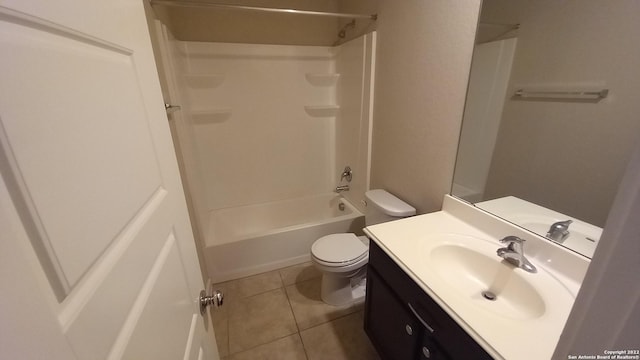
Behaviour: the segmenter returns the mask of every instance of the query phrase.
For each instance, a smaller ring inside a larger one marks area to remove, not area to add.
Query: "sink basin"
[[[462,234],[448,233],[428,235],[421,240],[422,246],[421,254],[426,257],[422,262],[420,272],[429,276],[431,288],[440,295],[442,299],[448,303],[457,303],[463,306],[473,308],[478,316],[482,313],[492,317],[498,316],[508,321],[518,321],[541,320],[553,315],[557,308],[572,303],[575,297],[564,284],[529,256],[528,258],[538,269],[538,273],[530,273],[513,265],[497,255],[496,250],[504,245],[495,241]],[[525,257],[527,248],[525,244]]]
[[[537,318],[545,313],[545,302],[537,291],[524,276],[529,275],[495,255],[491,257],[477,251],[455,244],[448,244],[436,247],[431,252],[429,258],[438,275],[463,296],[467,297],[475,304],[498,315],[512,318],[523,319]]]

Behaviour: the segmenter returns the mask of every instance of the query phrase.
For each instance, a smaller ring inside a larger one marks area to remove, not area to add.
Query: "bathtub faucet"
[[[338,193],[345,191],[349,191],[350,190],[349,185],[340,185],[336,187],[335,192]]]

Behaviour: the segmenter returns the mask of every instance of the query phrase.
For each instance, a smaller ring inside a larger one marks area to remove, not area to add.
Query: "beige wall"
[[[420,213],[440,210],[444,195],[450,191],[471,60],[476,26],[480,5],[480,0],[456,1],[440,0],[424,1],[412,0],[400,1],[382,0],[379,5],[377,61],[373,137],[372,188],[384,188],[416,207]]]
[[[638,141],[640,105],[640,76],[637,70],[640,57],[640,47],[635,46],[640,29],[640,1],[620,1],[610,2],[573,0],[560,2],[549,1],[523,2],[519,15],[515,13],[521,25],[508,95],[520,87],[585,88],[610,88],[610,97],[598,103],[547,102],[533,101],[507,101],[504,109],[502,123],[485,195],[490,198],[513,195],[597,225],[603,226],[631,152]],[[486,12],[498,16],[494,21],[510,21],[502,6],[505,1],[498,1],[500,11]],[[486,6],[497,2],[485,1]]]

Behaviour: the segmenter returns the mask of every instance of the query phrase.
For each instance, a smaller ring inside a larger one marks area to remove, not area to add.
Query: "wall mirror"
[[[546,237],[588,257],[592,256],[632,151],[637,145],[640,132],[640,73],[636,70],[640,64],[640,47],[635,46],[640,27],[637,16],[640,11],[640,2],[626,1],[570,0],[566,1],[484,0],[478,29],[452,191],[452,195],[475,204],[476,206]]]

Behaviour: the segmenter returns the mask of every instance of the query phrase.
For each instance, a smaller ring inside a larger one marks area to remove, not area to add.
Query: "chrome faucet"
[[[524,255],[523,244],[525,240],[520,238],[516,236],[508,236],[500,240],[501,243],[508,243],[507,247],[499,248],[497,251],[497,255],[503,258],[508,262],[528,272],[532,273],[536,273],[537,271],[536,267],[528,261]]]
[[[345,191],[349,191],[350,190],[349,185],[340,185],[336,187],[335,192],[338,193]]]
[[[568,232],[569,225],[574,221],[570,220],[560,221],[553,223],[546,235],[549,238],[557,242],[561,243],[565,241],[570,234],[569,230]]]
[[[345,166],[345,167],[341,175],[341,181],[345,179],[348,181],[346,182],[350,182],[352,181],[353,173],[351,168],[349,167],[351,166]]]

